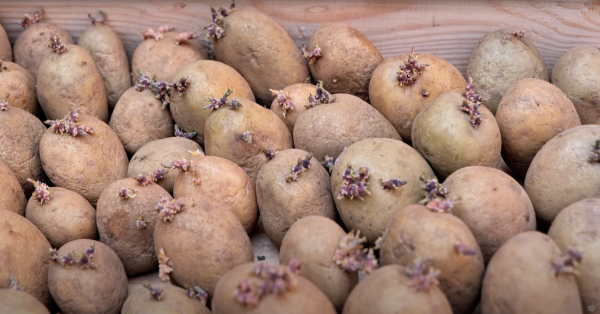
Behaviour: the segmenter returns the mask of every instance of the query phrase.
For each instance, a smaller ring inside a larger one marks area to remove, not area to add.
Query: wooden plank
[[[408,52],[413,45],[420,52],[432,53],[449,61],[464,73],[473,48],[487,32],[504,27],[510,27],[526,30],[526,35],[538,47],[547,65],[551,69],[559,57],[570,48],[580,45],[600,46],[600,1],[478,1],[474,0],[442,1],[411,0],[407,1],[304,1],[293,0],[281,1],[261,1],[237,0],[237,9],[263,12],[274,19],[292,36],[299,46],[303,40],[308,41],[316,29],[328,22],[344,22],[357,28],[373,41],[385,57]],[[130,57],[141,40],[140,30],[165,24],[173,26],[182,31],[199,31],[209,23],[210,16],[209,5],[229,5],[227,0],[191,1],[145,0],[127,2],[115,1],[66,1],[24,1],[2,0],[0,4],[0,22],[4,25],[13,43],[20,30],[19,22],[23,13],[32,12],[39,3],[46,9],[45,20],[64,27],[76,40],[88,26],[87,14],[101,9],[107,12],[109,23],[122,38]]]

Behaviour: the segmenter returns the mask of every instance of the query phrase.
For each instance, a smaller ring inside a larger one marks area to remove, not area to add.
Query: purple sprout
[[[300,175],[304,172],[310,168],[311,162],[312,157],[313,157],[312,153],[308,153],[308,155],[303,159],[299,158],[297,162],[292,168],[292,172],[291,174],[286,176],[285,181],[288,182],[292,181],[296,181],[299,176]]]
[[[67,253],[59,257],[59,264],[64,267],[66,268],[70,268],[71,265],[75,263],[73,255],[73,253]]]
[[[104,25],[105,23],[106,17],[106,13],[102,11],[99,11],[99,13],[100,17],[97,19],[90,14],[88,12],[88,17],[91,21],[92,25],[96,25],[99,24]]]
[[[397,179],[393,179],[385,180],[381,179],[382,187],[386,190],[398,189],[400,187],[406,184],[407,182],[408,181],[398,179],[396,178]]]
[[[593,163],[596,162],[600,162],[600,140],[596,140],[594,145],[592,145],[593,148],[589,153],[588,161]]]
[[[196,38],[199,37],[199,34],[197,34],[189,32],[183,32],[179,34],[178,35],[175,41],[176,45],[181,45],[187,43],[188,41]]]
[[[146,89],[151,89],[153,82],[153,80],[149,77],[145,75],[140,71],[138,74],[138,79],[135,85],[136,90],[138,91],[142,91]]]
[[[189,139],[191,139],[198,133],[194,131],[193,132],[185,133],[179,128],[177,124],[175,124],[174,129],[174,133],[175,137],[181,137]]]
[[[50,261],[54,262],[58,262],[59,260],[58,250],[53,248],[50,248],[48,252],[50,260]]]
[[[134,189],[130,189],[124,187],[120,188],[118,195],[124,200],[126,200],[131,199],[136,197],[137,193]]]
[[[222,107],[226,105],[227,101],[227,97],[229,97],[233,92],[232,90],[228,89],[224,95],[218,100],[215,98],[205,98],[204,101],[209,102],[209,105],[208,105],[202,108],[204,109],[217,110]]]
[[[322,164],[326,169],[329,173],[330,174],[332,173],[333,167],[335,163],[333,158],[329,156],[325,155],[327,156],[324,156],[324,160]]]
[[[177,90],[179,96],[181,97],[185,95],[187,89],[191,83],[191,81],[188,76],[178,79],[180,80],[172,84],[172,87]]]
[[[276,153],[272,148],[268,147],[266,148],[261,149],[261,151],[265,156],[267,160],[271,160],[275,157]]]
[[[224,18],[231,14],[234,10],[235,6],[235,1],[232,1],[232,3],[228,9],[221,7],[218,9],[216,9],[212,6],[210,7],[212,15],[212,23],[205,27],[204,26],[204,30],[207,30],[206,39],[211,40],[212,38],[219,39],[225,36],[225,31],[223,27],[223,22]]]
[[[417,292],[428,291],[439,284],[437,277],[439,275],[440,271],[430,267],[428,273],[424,275],[425,265],[422,261],[418,261],[406,267],[405,272],[407,276],[411,279],[411,286],[413,286]]]
[[[229,110],[236,110],[243,106],[242,105],[239,101],[238,99],[232,99],[228,107]]]
[[[360,167],[358,174],[354,172],[351,165],[349,165],[343,175],[343,182],[338,194],[338,199],[347,198],[351,200],[357,198],[364,201],[363,196],[372,194],[368,189],[368,185],[367,181],[369,177],[369,169],[365,166]]]
[[[187,293],[188,297],[197,299],[198,300],[203,304],[205,305],[207,303],[208,295],[201,287],[197,286],[193,286],[187,290]]]
[[[153,182],[157,183],[161,180],[164,179],[164,176],[169,173],[170,170],[168,169],[156,169],[150,174],[149,175],[149,176]]]
[[[58,134],[62,134],[66,133],[74,137],[81,136],[87,136],[95,133],[95,129],[93,127],[83,126],[79,125],[78,121],[79,113],[75,110],[66,115],[63,119],[57,120],[46,120],[44,123],[49,125],[53,132]]]
[[[163,289],[159,287],[155,287],[146,282],[143,286],[150,291],[150,296],[151,294],[152,299],[159,301],[163,299],[164,298],[164,294]]]
[[[439,198],[446,198],[448,191],[438,180],[437,177],[427,180],[425,172],[420,176],[420,180],[424,183],[421,188],[426,192],[425,198],[419,204],[426,205],[430,201]]]
[[[83,253],[85,254],[78,254],[77,258],[78,262],[80,268],[85,269],[96,269],[97,267],[93,260],[95,250],[95,246],[93,242],[92,245]]]
[[[290,100],[290,91],[276,90],[269,89],[269,90],[272,94],[272,95],[276,97],[278,103],[281,105],[282,109],[282,115],[285,119],[287,117],[287,113],[289,110],[293,110],[295,107],[294,103]]]
[[[430,210],[437,213],[451,213],[451,208],[455,205],[456,201],[456,198],[446,199],[441,198],[437,198],[430,201],[426,204],[426,207]]]
[[[584,252],[581,250],[569,249],[561,254],[556,254],[552,260],[552,273],[554,276],[558,276],[562,274],[570,273],[571,274],[578,275],[579,273],[576,268],[581,262],[583,258]]]
[[[478,110],[481,105],[482,99],[480,95],[475,93],[473,81],[471,77],[469,77],[469,83],[467,84],[465,93],[463,95],[465,99],[461,105],[460,109],[464,112],[468,113],[470,118],[471,125],[476,128],[480,125],[483,119],[483,113]]]
[[[378,262],[374,254],[373,248],[368,249],[364,248],[364,243],[367,241],[365,237],[360,238],[360,230],[355,234],[353,229],[352,231],[340,239],[340,244],[333,257],[333,261],[342,269],[349,272],[355,272],[359,270],[363,270],[368,275],[378,267]]]
[[[525,30],[519,30],[521,31],[517,31],[513,32],[513,35],[517,37],[523,37],[525,34]]]
[[[456,243],[454,247],[456,252],[460,255],[467,256],[475,256],[476,254],[476,252],[475,248],[469,246],[463,243],[459,243],[461,242],[457,243]]]
[[[306,49],[304,42],[302,45],[302,51],[303,57],[307,60],[309,65],[312,64],[316,63],[317,59],[322,58],[321,49],[317,44],[312,52],[308,52]]]
[[[159,251],[158,257],[159,263],[159,278],[164,282],[170,281],[170,277],[169,274],[173,271],[172,264],[169,259],[166,255],[163,248],[162,247]]]
[[[136,228],[139,230],[145,229],[147,226],[148,221],[147,221],[143,215],[136,221]]]
[[[27,13],[23,15],[21,23],[21,27],[25,28],[30,25],[33,24],[37,23],[42,19],[43,11],[43,7],[39,6],[37,11],[33,13],[33,16],[29,16]]]
[[[332,103],[335,101],[336,97],[334,96],[326,90],[324,89],[322,81],[318,81],[316,87],[316,91],[315,95],[311,94],[310,93],[308,99],[308,103],[309,104],[305,105],[305,108],[309,109],[321,104],[327,104]]]
[[[425,69],[426,66],[429,66],[429,64],[422,64],[417,61],[418,57],[414,48],[413,47],[407,61],[397,70],[397,77],[398,83],[395,85],[404,86],[411,86],[415,84],[418,78]]]
[[[20,291],[26,291],[27,286],[21,286],[19,283],[19,282],[14,274],[11,274],[10,276],[10,280],[9,284],[8,289]]]
[[[154,209],[158,211],[159,218],[160,217],[166,222],[171,222],[174,216],[183,210],[183,206],[181,203],[174,200],[170,200],[166,196],[162,196],[159,202]]]
[[[163,110],[170,104],[171,90],[173,88],[177,89],[181,96],[181,92],[185,93],[185,89],[187,88],[186,78],[181,78],[179,82],[175,83],[169,83],[161,81],[157,81],[156,77],[151,78],[145,75],[141,71],[138,74],[138,80],[136,83],[135,87],[137,91],[142,91],[148,89],[154,93],[156,99],[158,99],[161,101]]]
[[[287,291],[292,291],[297,285],[297,279],[293,276],[300,272],[301,268],[300,262],[296,260],[292,260],[288,266],[283,265],[279,266],[263,262],[255,265],[250,273],[250,278],[244,279],[239,282],[234,293],[234,298],[243,305],[248,306],[253,306],[257,305],[261,298],[266,295],[271,294],[278,295]]]
[[[186,172],[190,170],[193,172],[194,168],[192,164],[190,162],[188,165],[187,159],[183,158],[179,160],[174,160],[167,164],[163,164],[163,167],[167,168],[171,170],[177,169]]]
[[[51,36],[49,40],[48,41],[48,47],[54,50],[55,53],[60,54],[61,54],[67,51],[68,49],[67,45],[66,45],[60,40],[60,36],[57,34],[52,36]]]
[[[241,138],[243,140],[248,144],[251,144],[253,139],[253,136],[254,132],[250,130],[247,130],[242,133]]]
[[[33,184],[35,189],[35,190],[32,195],[37,201],[40,205],[43,205],[50,202],[50,193],[48,189],[48,185],[40,181],[35,181],[29,178],[28,177],[27,181]]]
[[[157,31],[155,31],[151,28],[148,29],[144,31],[142,31],[142,36],[144,40],[149,39],[154,39],[158,41],[164,37],[164,33],[165,33],[174,29],[173,28],[166,25],[164,25],[159,27]]]
[[[134,177],[133,178],[137,181],[140,186],[145,186],[149,184],[152,180],[152,178],[148,176],[141,174],[139,174]]]
[[[195,176],[192,180],[193,184],[196,185],[200,185],[201,183],[201,179],[196,177]]]

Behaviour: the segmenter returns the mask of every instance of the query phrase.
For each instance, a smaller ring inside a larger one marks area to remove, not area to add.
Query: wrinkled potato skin
[[[162,248],[173,265],[173,271],[170,275],[170,280],[181,287],[199,285],[211,298],[215,291],[215,287],[224,274],[235,267],[253,261],[254,257],[249,237],[235,215],[230,211],[226,205],[201,198],[190,196],[185,196],[176,200],[183,205],[183,210],[175,216],[171,222],[158,221],[155,228],[154,240],[156,253]]]
[[[109,26],[98,24],[92,26],[85,31],[79,39],[78,44],[89,52],[94,60],[103,79],[107,96],[109,108],[114,108],[121,95],[132,86],[129,63],[122,41],[116,32]]]
[[[51,297],[48,288],[48,268],[49,264],[48,251],[50,244],[39,229],[24,217],[12,212],[4,210],[0,210],[0,251],[0,278],[7,283],[11,274],[15,275],[21,286],[27,286],[27,292],[35,297],[45,305],[49,306],[51,302]]]
[[[405,64],[410,54],[397,55],[388,58],[377,67],[373,73],[369,88],[370,104],[376,109],[392,124],[405,142],[410,142],[413,120],[425,107],[443,93],[451,91],[460,93],[464,92],[467,83],[460,71],[447,61],[431,54],[417,52],[418,62],[429,65],[418,77],[414,85],[402,87],[398,85],[397,72],[400,67]],[[429,93],[426,98],[422,95],[424,91]]]
[[[300,51],[288,33],[279,25],[266,15],[257,12],[247,11],[235,11],[223,19],[223,27],[225,31],[225,36],[219,39],[213,40],[215,59],[231,66],[245,78],[254,93],[257,103],[268,107],[274,98],[269,89],[280,90],[290,85],[303,82],[310,76],[308,67]]]
[[[241,107],[236,110],[231,110],[224,108],[212,112],[206,121],[205,128],[205,145],[206,155],[218,156],[232,161],[245,170],[255,183],[260,168],[268,161],[261,149],[269,147],[276,151],[293,148],[292,137],[284,123],[271,111],[249,100],[240,98]],[[250,145],[242,139],[242,134],[247,130],[254,131]]]
[[[431,178],[435,175],[426,160],[412,148],[401,141],[390,139],[365,139],[350,146],[340,155],[338,163],[334,166],[331,177],[331,187],[337,209],[347,229],[352,230],[358,230],[372,243],[382,234],[395,209],[412,204],[416,204],[424,198],[420,177],[424,172],[427,178]],[[349,165],[351,165],[356,174],[361,166],[367,166],[369,170],[368,189],[372,194],[363,196],[364,201],[355,198],[351,200],[347,198],[339,199],[338,194],[342,185],[343,175]],[[396,190],[386,191],[382,186],[381,181],[395,178],[408,182]]]
[[[37,299],[26,292],[10,289],[0,289],[0,303],[2,306],[0,309],[0,314],[12,314],[16,313],[39,314],[50,314],[47,308]]]
[[[143,146],[150,142],[169,137],[174,135],[174,122],[168,109],[162,109],[162,102],[156,98],[153,92],[147,89],[140,92],[135,89],[135,87],[130,87],[121,97],[117,103],[111,116],[109,124],[121,140],[126,151],[132,155]]]
[[[348,296],[358,282],[358,274],[354,272],[347,272],[340,267],[332,260],[339,246],[341,240],[346,234],[342,228],[333,220],[320,216],[307,216],[295,222],[286,234],[282,242],[279,256],[281,265],[287,265],[294,259],[298,260],[303,264],[299,275],[308,279],[325,293],[339,313],[342,309]]]
[[[235,300],[232,295],[241,280],[248,278],[254,267],[257,263],[250,263],[238,266],[225,274],[217,285],[214,298],[212,302],[212,314],[264,314],[275,313],[298,314],[310,313],[329,314],[335,314],[336,312],[333,306],[326,296],[314,284],[304,277],[297,275],[293,275],[293,278],[298,281],[294,291],[286,291],[279,295],[268,294],[262,297],[257,305],[252,307],[243,305]]]
[[[389,138],[397,140],[401,140],[399,135],[389,121],[370,105],[357,97],[347,94],[335,94],[336,100],[331,104],[322,104],[312,108],[303,113],[296,121],[293,134],[295,147],[312,153],[316,159],[322,162],[325,156],[335,158],[343,152],[344,148],[354,143],[367,138]]]
[[[472,77],[476,93],[480,94],[483,99],[482,104],[495,114],[503,96],[510,86],[522,79],[533,78],[549,81],[548,70],[542,57],[535,46],[527,38],[529,33],[525,32],[525,37],[519,37],[514,35],[515,30],[501,29],[489,33],[482,39],[472,53],[467,69],[467,77]]]
[[[332,93],[352,94],[365,101],[369,101],[369,83],[373,72],[384,60],[381,54],[368,38],[355,28],[343,23],[329,23],[318,29],[313,35],[307,48],[309,52],[313,52],[318,45],[321,49],[322,57],[318,58],[314,64],[309,64],[309,69],[315,81],[323,81],[324,88]]]
[[[583,308],[600,303],[600,236],[597,231],[600,225],[600,216],[595,208],[600,208],[600,199],[586,199],[575,203],[565,208],[556,218],[553,222],[548,232],[548,236],[552,238],[561,250],[576,249],[580,249],[585,253],[581,263],[576,267],[580,274],[575,277],[581,298],[581,303]]]
[[[0,69],[0,99],[4,100],[5,95],[10,94],[8,101],[9,106],[19,108],[27,111],[35,115],[38,113],[38,106],[36,82],[26,69],[15,63],[4,61],[2,63],[2,67],[6,67],[6,69]]]
[[[186,290],[167,283],[152,283],[152,287],[163,289],[164,298],[159,301],[154,300],[151,296],[149,290],[145,288],[141,288],[131,293],[125,302],[122,309],[121,314],[206,314],[211,314],[210,310],[196,299],[188,297]]]
[[[482,254],[475,238],[467,226],[459,219],[451,214],[433,212],[422,205],[410,205],[395,211],[384,233],[380,251],[380,265],[399,264],[406,267],[412,263],[418,258],[423,258],[427,267],[433,267],[441,272],[438,278],[441,290],[445,293],[455,314],[471,314],[477,305],[481,282],[484,272],[484,263]],[[475,250],[475,255],[469,256],[459,254],[455,248],[455,243],[461,243]]]
[[[70,44],[67,51],[62,54],[52,54],[44,58],[40,64],[37,81],[37,96],[46,117],[51,120],[61,119],[70,112],[76,109],[80,109],[80,113],[93,116],[105,122],[108,122],[108,108],[105,88],[99,71],[90,53],[82,47]]]
[[[58,35],[61,41],[66,45],[70,45],[74,44],[72,37],[64,30],[53,24],[42,22],[30,25],[19,34],[13,47],[13,52],[14,62],[20,65],[28,71],[36,81],[42,60],[47,56],[54,54],[53,50],[47,47],[47,43],[51,36]]]
[[[40,142],[40,156],[44,170],[54,185],[68,189],[79,194],[88,200],[94,207],[97,201],[105,187],[115,181],[126,177],[128,166],[128,159],[125,151],[117,136],[107,124],[93,117],[85,115],[80,115],[78,121],[80,125],[93,127],[95,131],[93,135],[73,137],[67,134],[56,134],[50,128],[45,132]]]
[[[56,263],[51,263],[48,276],[48,285],[53,298],[64,314],[93,314],[115,314],[119,313],[127,297],[128,291],[127,277],[123,266],[116,253],[103,243],[97,241],[80,239],[67,243],[57,251],[60,256],[73,251],[83,253],[94,243],[95,249],[93,260],[97,266],[96,270],[82,269],[76,265],[66,268]]]
[[[411,285],[411,280],[405,273],[405,268],[400,265],[387,265],[378,269],[362,281],[356,287],[350,295],[344,307],[342,314],[361,314],[366,313],[389,314],[403,313],[436,314],[453,314],[452,309],[448,300],[444,294],[437,286],[428,291],[417,292]]]
[[[71,241],[78,239],[89,239],[96,240],[98,237],[96,226],[96,212],[93,207],[85,198],[74,192],[58,187],[49,187],[50,198],[50,202],[40,205],[35,197],[31,197],[28,202],[25,217],[39,228],[54,248],[59,248],[63,245]]]
[[[27,202],[24,192],[16,176],[12,172],[5,164],[0,161],[0,178],[2,178],[2,188],[0,191],[0,209],[4,209],[9,211],[14,212],[22,216],[25,214],[25,209]]]
[[[299,175],[295,182],[286,182],[286,177],[292,173],[291,168],[297,163],[298,159],[304,159],[309,153],[296,149],[288,149],[278,153],[275,158],[264,165],[259,172],[256,182],[257,199],[263,225],[266,233],[274,244],[279,248],[287,231],[298,219],[311,215],[323,216],[333,220],[336,218],[336,209],[331,194],[329,174],[316,158],[311,159],[311,166],[306,171]]]
[[[418,114],[413,122],[411,135],[413,147],[428,161],[443,179],[459,169],[470,166],[480,166],[499,167],[501,162],[501,154],[502,142],[499,129],[493,114],[483,106],[478,109],[483,114],[484,118],[480,125],[475,128],[471,125],[469,114],[460,109],[461,105],[465,99],[461,94],[454,92],[449,92],[441,95]]]
[[[193,157],[190,161],[194,166],[194,172],[180,172],[175,180],[173,188],[173,194],[175,198],[179,198],[188,195],[212,200],[220,203],[228,207],[237,217],[247,233],[250,234],[256,225],[258,218],[258,207],[256,197],[256,191],[254,183],[243,169],[234,163],[226,159],[213,156]],[[200,184],[195,184],[192,178],[196,178],[200,180]]]
[[[448,189],[448,198],[458,198],[452,210],[452,214],[462,220],[469,228],[477,240],[482,252],[486,264],[500,246],[511,237],[521,232],[536,230],[536,218],[532,203],[522,186],[514,179],[502,171],[494,168],[479,166],[461,168],[448,177],[442,184]]]
[[[11,45],[7,34],[5,30],[1,24],[0,27],[0,59],[11,62],[13,61],[13,55]]]
[[[235,70],[231,67],[221,62],[210,60],[199,60],[181,67],[173,74],[171,79],[173,82],[177,81],[182,77],[188,77],[192,83],[187,88],[184,96],[180,96],[175,91],[171,96],[170,110],[173,116],[173,118],[181,129],[186,132],[190,132],[194,131],[198,133],[193,139],[200,144],[204,143],[204,129],[206,121],[212,110],[202,109],[209,103],[204,100],[210,98],[220,99],[229,89],[234,92],[227,99],[239,98],[239,97],[255,101],[254,95],[250,87],[243,77]]]
[[[147,39],[142,41],[135,50],[133,54],[131,63],[134,82],[140,70],[145,75],[152,78],[155,74],[157,81],[166,81],[170,84],[174,73],[184,65],[199,60],[204,60],[208,58],[205,50],[197,41],[193,39],[182,45],[176,45],[175,40],[179,33],[171,31],[164,34],[164,37],[158,41],[154,39]]]
[[[194,141],[186,138],[178,137],[170,137],[153,141],[141,147],[132,157],[127,172],[127,177],[134,177],[139,174],[147,175],[157,169],[164,169],[163,164],[167,164],[176,159],[180,159],[185,158],[187,161],[192,156],[189,151],[194,152],[198,150],[202,151],[201,147]],[[170,193],[173,193],[173,188],[175,180],[179,173],[178,171],[170,171],[157,183]]]
[[[104,189],[98,201],[97,210],[97,222],[100,241],[110,247],[119,257],[123,264],[126,274],[130,276],[153,270],[158,266],[153,240],[155,225],[158,219],[158,213],[155,209],[162,196],[172,199],[166,190],[157,184],[152,182],[145,186],[140,186],[134,178],[126,178],[114,182]],[[134,198],[125,200],[119,197],[120,188],[127,188],[137,193]],[[137,229],[136,222],[143,217],[147,222],[146,228]]]
[[[538,313],[561,314],[566,313],[581,314],[582,310],[575,276],[571,274],[564,274],[556,277],[552,275],[552,260],[556,253],[557,246],[551,238],[542,233],[535,231],[528,231],[517,235],[508,240],[495,254],[488,265],[482,284],[482,313],[491,314],[501,314],[508,313],[521,314]]]
[[[565,130],[581,125],[581,122],[574,106],[562,91],[548,82],[542,80],[529,78],[521,80],[510,87],[506,92],[499,105],[496,118],[502,137],[502,156],[508,166],[518,175],[524,177],[531,162],[541,147],[552,138]]]
[[[283,110],[282,105],[278,102],[276,96],[271,105],[270,110],[274,112],[286,124],[291,134],[293,131],[294,125],[299,115],[308,109],[305,107],[308,106],[308,98],[310,94],[315,95],[316,93],[316,86],[311,84],[302,83],[298,83],[289,86],[283,89],[284,93],[289,91],[289,100],[294,104],[294,108],[291,110],[287,110],[286,117],[283,117]]]

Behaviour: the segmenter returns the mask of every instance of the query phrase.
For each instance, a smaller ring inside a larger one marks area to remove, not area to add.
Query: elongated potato
[[[0,161],[0,177],[3,178],[3,186],[0,192],[0,209],[11,211],[23,216],[25,213],[25,208],[27,201],[23,190],[16,176],[12,172],[5,164]]]
[[[13,55],[11,45],[7,34],[3,26],[0,23],[0,59],[3,60],[11,62],[13,61]]]
[[[9,106],[16,107],[25,110],[35,115],[38,113],[38,105],[36,87],[36,82],[28,71],[16,63],[5,61],[3,62],[0,58],[0,99],[4,99],[8,94]]]

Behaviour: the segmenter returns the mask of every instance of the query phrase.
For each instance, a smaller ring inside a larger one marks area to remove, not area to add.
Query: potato
[[[168,109],[162,109],[162,102],[156,98],[153,92],[147,89],[138,92],[135,87],[130,87],[119,99],[110,118],[109,126],[115,131],[127,152],[132,155],[136,153],[141,147],[153,141],[169,137],[173,135],[174,125],[171,115]]]
[[[303,113],[296,121],[293,134],[295,147],[312,153],[317,160],[323,161],[325,156],[337,158],[347,146],[366,138],[388,138],[397,140],[401,139],[391,124],[380,113],[367,103],[357,97],[346,94],[335,94],[335,102],[328,104],[321,104]]]
[[[255,183],[260,169],[268,160],[263,150],[269,148],[276,151],[292,148],[292,137],[285,124],[271,111],[250,100],[239,98],[240,108],[233,110],[224,108],[212,112],[206,121],[204,133],[204,140],[206,155],[218,156],[232,161],[245,170]]]
[[[3,178],[3,185],[0,191],[0,209],[4,209],[18,214],[22,216],[25,214],[25,209],[27,202],[24,192],[17,178],[8,167],[4,163],[0,161],[0,178]]]
[[[75,313],[119,313],[127,297],[128,289],[127,277],[123,266],[116,253],[104,244],[98,241],[79,239],[67,243],[57,251],[58,261],[51,263],[48,274],[48,286],[53,298],[64,314]],[[63,263],[62,257],[67,254],[71,254],[74,264],[67,268]],[[83,262],[79,262],[83,254],[94,266],[89,263],[80,266]],[[87,254],[93,247],[92,258]]]
[[[358,274],[354,272],[347,272],[335,263],[333,259],[342,239],[346,234],[342,228],[333,220],[320,216],[307,216],[294,223],[285,235],[282,242],[279,259],[282,265],[286,265],[295,259],[302,263],[302,268],[299,275],[305,277],[318,287],[330,300],[339,313],[342,309],[348,296],[358,281]]]
[[[408,313],[437,314],[449,314],[453,313],[449,302],[445,295],[437,286],[433,286],[427,291],[418,291],[412,285],[412,280],[406,273],[405,267],[398,265],[387,265],[379,269],[359,283],[351,293],[343,309],[343,314],[360,314],[364,313],[383,314]]]
[[[266,262],[240,265],[225,274],[218,283],[212,305],[212,312],[215,314],[256,314],[279,313],[295,314],[306,313],[332,314],[336,313],[334,307],[324,294],[311,282],[303,277],[292,273],[288,269],[289,278],[296,282],[296,286],[284,291],[277,295],[268,292],[259,299],[257,305],[244,305],[236,300],[236,291],[240,282],[244,280],[263,282],[265,281],[254,276],[254,270],[267,268],[274,270],[277,266],[273,265],[265,266]]]
[[[0,23],[0,60],[11,62],[13,61],[13,55],[11,46],[10,41],[6,32],[3,26]]]
[[[0,278],[7,282],[11,275],[15,276],[21,286],[27,286],[27,292],[47,306],[51,304],[51,299],[47,284],[48,282],[48,265],[49,267],[48,251],[50,244],[39,229],[24,217],[12,212],[5,210],[0,210]]]
[[[447,297],[455,314],[471,314],[477,305],[481,281],[484,273],[484,263],[482,254],[475,238],[465,223],[451,214],[434,212],[422,205],[410,205],[396,210],[385,230],[382,240],[380,252],[380,265],[399,264],[406,267],[417,259],[421,259],[427,266],[440,270],[439,276],[440,288]]]
[[[9,95],[8,100],[10,106],[19,108],[27,111],[34,115],[38,114],[38,105],[36,89],[36,82],[26,69],[15,63],[5,61],[3,62],[0,58],[0,99],[4,101],[5,95]]]
[[[416,151],[406,144],[398,140],[373,138],[360,141],[348,147],[339,157],[339,161],[335,164],[331,177],[331,187],[337,209],[346,227],[351,230],[358,230],[372,243],[382,234],[395,209],[411,204],[417,203],[423,199],[422,185],[419,178],[424,173],[427,178],[434,177],[433,172],[423,157]],[[344,181],[344,174],[348,171],[350,166],[354,175],[360,176],[360,168],[365,166],[368,170],[368,177],[364,181],[370,194],[353,193],[352,188],[359,188],[362,183],[349,183],[350,178]],[[407,182],[397,188],[388,190],[383,187],[382,181],[397,179]],[[342,190],[345,181],[349,184]]]
[[[597,232],[600,225],[600,199],[586,199],[572,204],[565,208],[554,220],[547,235],[552,238],[561,250],[578,249],[583,251],[584,256],[578,268],[579,275],[575,277],[581,298],[581,304],[584,309],[600,303],[600,238]]]
[[[269,17],[261,13],[252,11],[235,11],[218,22],[225,33],[221,38],[213,39],[215,59],[232,67],[244,77],[252,89],[258,103],[268,108],[274,97],[269,89],[279,90],[293,84],[304,82],[309,76],[309,71],[300,51],[290,36],[285,30]]]
[[[374,70],[369,87],[370,104],[376,109],[392,124],[405,142],[411,142],[412,122],[419,112],[440,95],[450,91],[463,92],[467,83],[463,76],[452,64],[434,55],[423,53],[417,55],[413,49],[411,54],[396,55],[386,59]],[[421,72],[411,66],[410,70],[417,72],[411,75],[411,79],[400,79],[398,71],[406,64],[410,57],[418,60],[417,64],[424,66]]]
[[[525,178],[524,187],[530,198],[538,218],[546,222],[552,222],[559,212],[572,203],[588,198],[600,198],[600,190],[596,187],[600,186],[600,165],[596,162],[589,162],[590,155],[600,136],[600,125],[585,125],[565,131],[552,139],[542,147],[532,162],[531,166]]]
[[[204,305],[196,299],[188,297],[186,290],[169,284],[158,283],[150,285],[153,288],[162,289],[162,299],[156,300],[151,296],[151,292],[147,289],[142,288],[135,291],[129,295],[121,311],[122,314],[182,314],[186,313],[195,314],[211,314],[210,310]]]
[[[308,99],[311,94],[316,95],[316,89],[315,85],[303,83],[298,83],[289,86],[280,91],[273,90],[277,95],[271,104],[270,109],[280,117],[286,125],[290,131],[290,133],[293,133],[294,124],[300,114],[307,110],[309,103]]]
[[[553,275],[553,259],[556,255],[558,248],[551,238],[537,231],[528,231],[514,236],[504,243],[492,258],[487,268],[482,285],[482,313],[490,314],[511,313],[517,314],[526,313],[583,313],[574,274],[565,274]]]
[[[35,193],[28,201],[25,217],[40,229],[53,247],[58,248],[71,241],[78,239],[89,239],[96,240],[98,236],[96,225],[96,212],[91,204],[79,194],[60,187],[51,187],[46,189],[49,194],[49,199],[41,204]]]
[[[94,207],[97,201],[105,187],[117,180],[126,177],[128,165],[127,155],[118,137],[107,124],[91,116],[85,115],[79,115],[75,120],[81,126],[94,128],[94,133],[86,136],[72,136],[67,133],[63,134],[55,133],[52,126],[47,130],[42,137],[39,148],[41,161],[46,174],[55,186],[66,188],[79,194],[88,200]]]
[[[521,32],[507,29],[500,29],[489,33],[482,39],[472,52],[467,69],[467,77],[472,77],[475,83],[475,90],[483,99],[482,103],[495,115],[502,98],[511,85],[525,78],[533,78],[548,81],[549,77],[548,71],[542,57],[534,45]]]
[[[213,156],[201,156],[193,157],[189,162],[194,166],[193,171],[181,171],[175,180],[173,187],[173,197],[178,198],[189,195],[211,200],[227,206],[236,216],[244,228],[247,234],[250,234],[256,225],[258,218],[258,207],[256,197],[256,191],[254,183],[243,169],[227,159]]]
[[[16,313],[39,314],[50,314],[47,308],[38,300],[26,292],[17,290],[9,289],[0,289],[0,304],[2,304],[2,307],[0,307],[0,314],[12,314]]]
[[[180,67],[172,76],[170,80],[175,81],[182,77],[188,77],[191,82],[187,88],[184,96],[180,96],[177,92],[171,95],[170,110],[175,121],[181,129],[187,132],[198,132],[194,139],[200,144],[204,143],[204,129],[205,123],[211,111],[203,109],[206,98],[220,98],[229,89],[233,91],[231,97],[240,97],[255,101],[254,96],[250,87],[243,77],[235,70],[231,67],[221,62],[210,60],[198,60]]]
[[[226,272],[239,265],[253,261],[253,252],[249,238],[236,216],[229,210],[226,204],[211,201],[200,197],[185,196],[173,201],[182,205],[182,210],[170,221],[159,220],[155,226],[154,240],[156,252],[163,251],[173,265],[170,280],[179,286],[198,286],[208,293],[210,298],[214,294],[217,283]],[[166,274],[168,279],[170,274]]]
[[[456,202],[451,213],[462,220],[469,228],[477,240],[486,263],[504,242],[513,236],[521,232],[536,230],[536,218],[532,203],[522,186],[514,179],[502,171],[497,169],[481,166],[473,166],[460,169],[452,174],[444,181],[443,185],[448,191],[447,198],[455,198]]]

